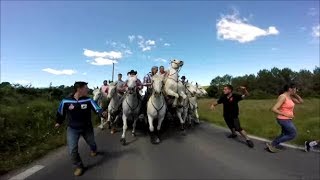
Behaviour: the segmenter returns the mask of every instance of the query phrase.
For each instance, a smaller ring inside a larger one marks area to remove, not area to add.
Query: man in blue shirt
[[[86,82],[75,82],[74,87],[74,93],[69,97],[62,100],[59,107],[57,114],[56,123],[55,127],[58,128],[63,122],[66,116],[68,119],[67,138],[68,150],[71,157],[72,162],[75,167],[74,175],[78,176],[82,175],[84,168],[82,161],[78,152],[78,142],[81,135],[90,147],[91,151],[91,156],[96,156],[97,152],[97,146],[95,142],[93,126],[91,120],[91,110],[93,110],[101,116],[104,116],[105,114],[101,108],[97,105],[95,101],[88,97],[88,88]]]

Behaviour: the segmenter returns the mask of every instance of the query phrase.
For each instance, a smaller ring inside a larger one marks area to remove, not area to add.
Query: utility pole
[[[112,83],[114,80],[114,64],[113,62],[112,75]]]

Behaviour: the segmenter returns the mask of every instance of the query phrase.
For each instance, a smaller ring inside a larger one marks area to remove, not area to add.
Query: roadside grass
[[[280,134],[281,130],[275,119],[277,118],[270,110],[276,101],[275,99],[259,100],[244,100],[239,103],[240,111],[240,121],[242,128],[246,130],[250,134],[257,136],[266,138],[271,140]],[[320,111],[319,107],[320,103],[320,99],[305,99],[303,104],[299,105],[296,105],[295,112],[295,116],[294,123],[297,129],[298,134],[296,138],[292,141],[290,143],[298,145],[303,145],[305,140],[320,139]],[[224,121],[222,114],[222,105],[218,105],[215,111],[210,111],[210,106],[214,99],[208,99],[204,98],[198,100],[199,109],[199,113],[200,119],[213,123],[220,126],[227,127]]]

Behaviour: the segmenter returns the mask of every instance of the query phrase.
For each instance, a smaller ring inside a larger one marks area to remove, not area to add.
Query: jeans
[[[68,150],[71,157],[72,164],[76,167],[83,168],[83,164],[79,154],[78,151],[78,142],[81,135],[89,146],[90,146],[91,151],[97,152],[97,148],[94,137],[94,132],[92,127],[91,127],[84,129],[74,129],[70,127],[68,127],[67,130],[67,138]]]
[[[273,146],[277,146],[281,143],[288,141],[289,141],[295,138],[297,134],[296,129],[292,121],[293,120],[281,120],[277,119],[278,124],[280,125],[282,130],[281,135],[274,139],[272,143]]]

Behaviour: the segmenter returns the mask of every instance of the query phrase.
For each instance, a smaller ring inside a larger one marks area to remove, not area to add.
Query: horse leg
[[[137,120],[138,118],[137,117],[133,117],[134,119],[133,125],[132,136],[135,137],[136,136],[135,131]]]
[[[148,114],[148,121],[150,133],[150,140],[152,144],[155,144],[155,136],[154,132],[153,119],[154,121],[153,117]]]
[[[125,133],[126,135],[127,125],[127,119],[126,115],[124,115],[122,116],[123,122],[123,131],[120,142],[123,144],[121,145],[125,145],[126,144]]]
[[[156,137],[157,135],[156,142],[159,143],[160,143],[160,132],[163,120],[164,120],[164,116],[160,117],[158,117],[158,123]]]
[[[199,124],[200,123],[199,119],[199,115],[197,110],[197,106],[196,105],[195,109],[196,123]]]
[[[182,132],[184,136],[185,134],[184,121],[181,116],[181,112],[178,112],[181,110],[177,110],[177,115],[180,121],[181,126],[180,129]]]
[[[179,94],[170,89],[167,89],[166,93],[167,91],[167,95],[172,96],[176,97],[175,98],[174,101],[172,105],[174,107],[176,107],[178,101],[179,95]]]

